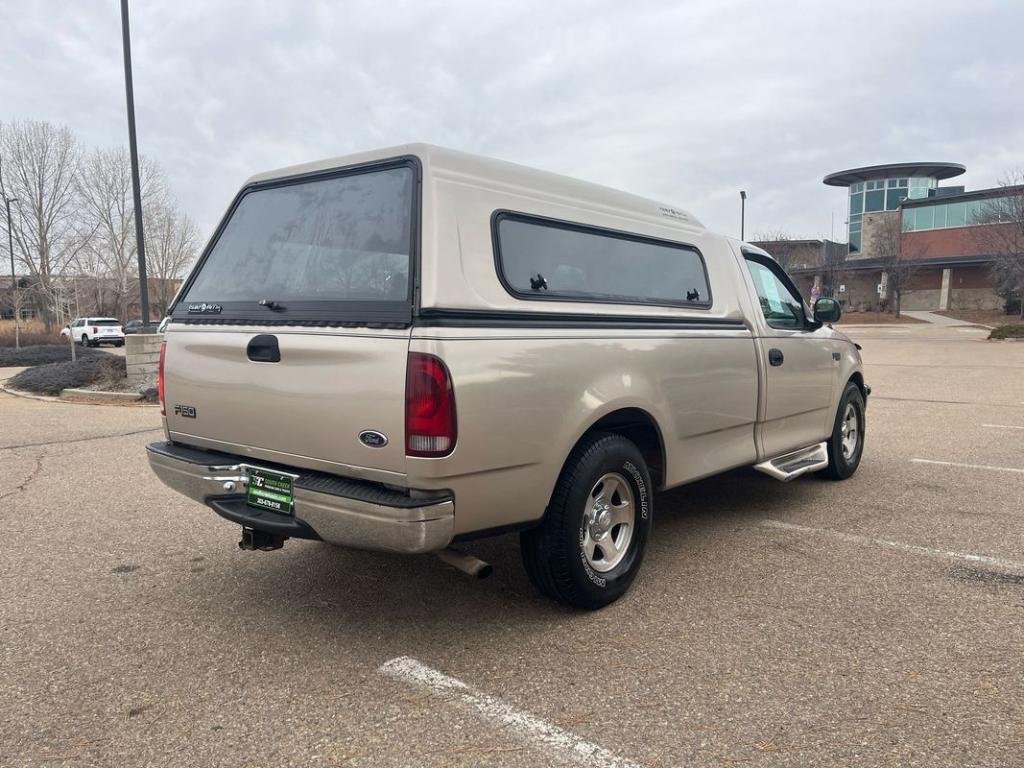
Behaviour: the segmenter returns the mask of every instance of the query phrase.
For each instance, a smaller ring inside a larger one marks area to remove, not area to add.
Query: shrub
[[[1024,324],[1011,324],[997,327],[990,332],[989,339],[1024,338]]]
[[[124,379],[126,372],[125,359],[101,353],[101,355],[84,357],[74,362],[55,363],[36,366],[21,372],[8,381],[11,387],[39,394],[59,395],[62,390],[68,388],[79,388],[102,382]]]
[[[53,363],[71,361],[71,351],[68,343],[64,343],[60,345],[24,346],[20,349],[0,347],[0,367],[13,366],[32,366]],[[91,358],[99,355],[111,357],[108,353],[92,348],[84,348],[76,350],[79,358]]]

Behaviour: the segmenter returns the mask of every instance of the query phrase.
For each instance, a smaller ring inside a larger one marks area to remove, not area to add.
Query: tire
[[[862,457],[866,432],[865,402],[859,387],[851,381],[847,383],[837,410],[832,433],[828,441],[828,468],[822,471],[822,475],[835,480],[845,480],[856,472]],[[856,432],[853,436],[854,442],[850,444],[851,435],[847,428],[852,425]]]
[[[91,344],[86,334],[82,334],[81,339],[81,344],[83,348],[91,346]]]
[[[119,348],[124,346],[125,342],[125,341],[122,340],[120,341],[115,342],[115,347]]]
[[[521,533],[520,544],[525,568],[533,584],[545,595],[567,606],[585,609],[598,609],[615,601],[628,590],[641,566],[653,518],[652,487],[648,470],[639,450],[632,442],[617,434],[597,432],[585,436],[576,446],[565,463],[541,525]],[[607,550],[602,549],[601,540],[606,542]]]

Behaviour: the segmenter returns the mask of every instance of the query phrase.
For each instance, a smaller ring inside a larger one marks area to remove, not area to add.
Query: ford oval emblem
[[[374,448],[381,448],[387,445],[388,439],[383,433],[373,430],[364,430],[359,435],[359,440],[366,446]]]

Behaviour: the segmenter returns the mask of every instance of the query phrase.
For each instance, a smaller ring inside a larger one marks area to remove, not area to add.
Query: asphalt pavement
[[[491,579],[476,582],[429,556],[405,557],[350,551],[297,540],[272,553],[240,552],[236,527],[162,486],[148,470],[143,446],[161,436],[157,409],[43,402],[0,394],[0,766],[644,766],[1024,766],[1024,343],[991,343],[978,329],[909,325],[848,329],[863,349],[870,386],[866,455],[857,475],[841,484],[809,477],[785,485],[747,469],[661,494],[656,500],[655,529],[642,574],[624,600],[596,614],[568,611],[536,595],[521,568],[515,535],[479,542],[470,550],[496,567]]]

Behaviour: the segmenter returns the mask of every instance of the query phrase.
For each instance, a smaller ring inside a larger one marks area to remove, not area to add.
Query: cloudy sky
[[[451,2],[337,2],[238,0],[149,0],[133,3],[133,44],[139,148],[162,164],[183,207],[210,233],[239,184],[254,171],[413,140],[433,142],[596,181],[687,208],[716,230],[738,235],[739,189],[749,191],[747,234],[781,229],[795,236],[828,236],[833,213],[837,236],[844,232],[845,194],[820,183],[823,174],[848,167],[896,161],[954,161],[969,167],[962,181],[972,188],[994,185],[1008,169],[1024,167],[1024,2],[996,1],[782,2],[726,0]],[[126,144],[118,0],[0,0],[0,121],[33,117],[68,125],[88,146]]]

